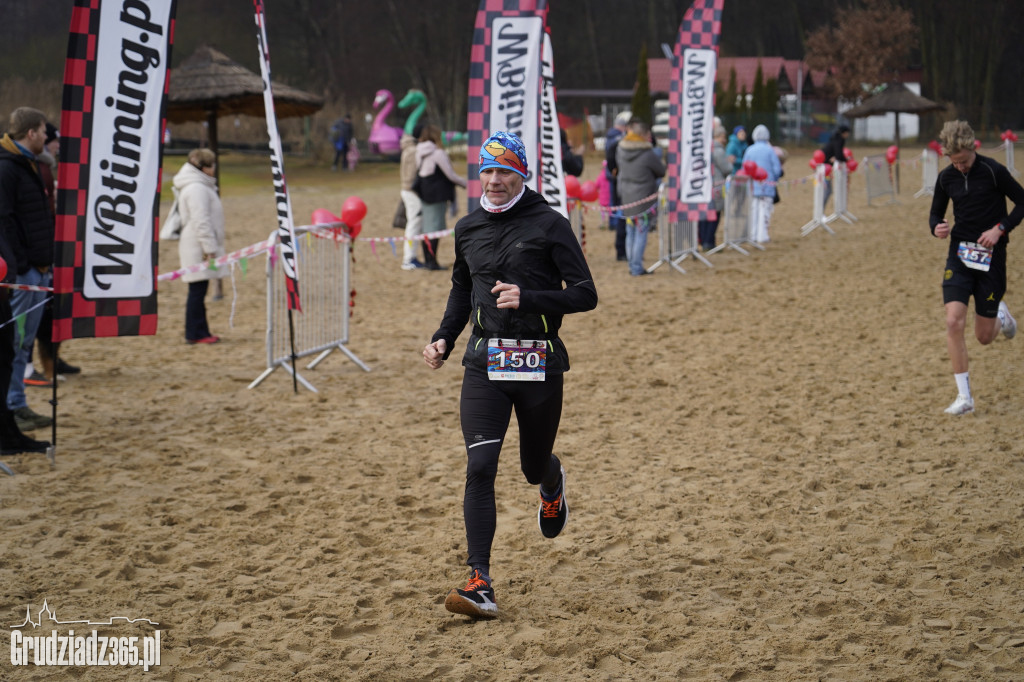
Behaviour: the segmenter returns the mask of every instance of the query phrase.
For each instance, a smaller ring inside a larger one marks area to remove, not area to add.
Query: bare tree
[[[870,89],[893,80],[901,70],[908,66],[912,51],[917,47],[919,32],[911,12],[896,6],[891,0],[865,0],[862,7],[838,9],[834,23],[817,29],[810,34],[807,40],[806,60],[812,68],[829,72],[832,77],[828,83],[836,95],[852,99],[864,93],[866,87]]]

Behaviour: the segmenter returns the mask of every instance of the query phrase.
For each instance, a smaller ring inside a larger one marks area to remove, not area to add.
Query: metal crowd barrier
[[[914,194],[914,198],[918,198],[922,196],[932,196],[934,193],[934,187],[937,181],[938,169],[938,154],[932,149],[927,148],[923,150],[921,159],[922,165],[922,186],[920,190]]]
[[[833,165],[832,179],[834,212],[826,218],[826,223],[840,218],[850,224],[859,219],[848,210],[850,174],[846,163],[841,163],[837,161]]]
[[[366,372],[371,369],[346,347],[350,340],[351,240],[337,239],[334,231],[324,226],[295,227],[300,292],[302,312],[295,311],[292,316],[296,358],[317,357],[304,368],[312,370],[335,350],[339,350]],[[267,259],[267,329],[266,334],[267,368],[247,387],[253,389],[279,367],[292,374],[291,334],[289,329],[285,279],[282,268],[278,266],[280,245],[275,244],[273,256]],[[313,393],[319,392],[296,368],[295,379]]]
[[[892,167],[888,162],[884,155],[866,156],[862,164],[865,174],[867,197],[868,205],[871,205],[872,200],[889,195],[890,199],[886,204],[899,203],[896,198]]]
[[[659,235],[659,259],[647,268],[647,272],[653,272],[664,263],[682,273],[686,271],[678,264],[689,256],[700,261],[709,267],[715,267],[698,250],[698,225],[696,221],[671,222],[667,206],[666,187],[662,185],[659,189],[657,203],[658,207],[657,228]]]
[[[709,255],[728,248],[735,250],[746,256],[750,253],[742,247],[745,245],[764,250],[764,246],[754,241],[751,237],[751,200],[749,179],[745,176],[732,175],[727,178],[725,188],[725,210],[719,224],[723,237],[722,243],[706,253]]]

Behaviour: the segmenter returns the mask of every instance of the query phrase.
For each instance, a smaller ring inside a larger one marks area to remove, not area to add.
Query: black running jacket
[[[473,325],[462,365],[487,370],[487,339],[493,337],[527,340],[545,339],[549,341],[546,371],[553,374],[569,371],[568,353],[558,335],[563,315],[595,309],[598,298],[593,279],[579,244],[567,220],[549,206],[539,194],[527,188],[522,198],[505,213],[492,213],[478,207],[455,225],[455,260],[451,279],[452,285],[442,322],[432,341],[443,339],[447,342],[446,360],[467,322]],[[497,295],[490,292],[499,280],[519,286],[521,293],[519,309],[498,309],[496,303]]]

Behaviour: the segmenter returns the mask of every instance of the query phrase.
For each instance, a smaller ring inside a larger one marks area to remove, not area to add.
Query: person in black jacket
[[[847,161],[845,154],[845,145],[850,133],[850,128],[845,125],[840,125],[832,135],[822,149],[825,157],[824,163],[831,165],[837,161],[844,163]],[[832,192],[832,185],[830,176],[826,176],[823,203],[823,208],[826,206]]]
[[[940,135],[940,141],[952,164],[938,173],[929,218],[931,233],[939,239],[951,238],[945,266],[942,288],[946,315],[947,345],[958,390],[957,399],[944,411],[948,414],[961,415],[974,412],[974,401],[970,388],[965,331],[968,305],[973,295],[975,306],[975,336],[982,345],[989,345],[1002,332],[1007,339],[1015,337],[1017,325],[1003,299],[1006,288],[1006,265],[1009,234],[1024,218],[1024,190],[1002,164],[976,153],[974,132],[965,121],[947,121]],[[951,228],[944,215],[951,199],[953,203],[954,224]],[[1014,203],[1014,210],[1007,214],[1006,198]]]
[[[562,164],[562,168],[565,175],[570,175],[578,177],[582,175],[584,168],[584,157],[580,154],[576,154],[569,143],[567,134],[564,129],[560,129]]]
[[[54,247],[54,217],[49,208],[44,185],[37,166],[37,156],[44,151],[46,136],[46,119],[44,114],[36,109],[21,107],[12,112],[7,132],[0,141],[0,241],[4,242],[3,256],[8,268],[8,280],[13,274],[15,283],[42,286],[50,286]],[[5,408],[0,418],[3,423],[0,438],[12,439],[12,446],[0,441],[4,450],[15,447],[31,451],[45,451],[44,441],[18,438],[20,431],[45,427],[52,423],[52,418],[37,414],[27,406],[24,388],[24,374],[47,296],[46,292],[15,290],[9,294],[10,316],[15,319],[24,315],[24,325],[7,325],[17,327],[12,358],[8,361],[6,343],[0,338],[0,345],[5,346],[0,361],[0,380],[7,377]],[[14,431],[9,421],[9,413],[13,413]],[[8,309],[0,310],[0,318],[8,313]],[[4,339],[12,333],[5,330]]]
[[[490,552],[496,525],[494,485],[499,455],[514,407],[519,425],[521,468],[528,482],[540,486],[538,523],[544,537],[556,538],[568,519],[564,468],[552,451],[561,415],[563,375],[569,368],[568,353],[558,334],[564,314],[593,310],[597,303],[597,293],[585,258],[567,220],[549,206],[541,196],[524,185],[528,164],[521,140],[511,133],[495,132],[480,149],[479,164],[483,195],[479,207],[456,223],[452,284],[441,325],[422,353],[428,366],[436,370],[443,365],[468,320],[473,324],[462,363],[465,368],[460,405],[461,423],[468,457],[463,508],[471,576],[465,588],[450,590],[444,604],[449,611],[477,617],[498,615],[490,575]]]
[[[605,157],[606,167],[605,171],[610,187],[612,205],[617,207],[622,204],[617,184],[618,169],[616,155],[617,146],[625,135],[628,124],[632,117],[631,111],[621,111],[615,118],[613,127],[607,132],[605,140]],[[614,241],[617,261],[627,261],[626,244],[626,220],[623,216],[621,208],[609,214],[608,218],[609,228],[614,231],[616,236]]]

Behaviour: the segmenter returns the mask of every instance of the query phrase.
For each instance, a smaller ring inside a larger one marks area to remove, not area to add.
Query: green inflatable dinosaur
[[[415,105],[415,107],[406,120],[404,128],[404,134],[409,135],[413,135],[413,130],[422,116],[427,106],[427,101],[425,95],[421,90],[415,89],[410,89],[398,104],[399,109],[405,109]]]

